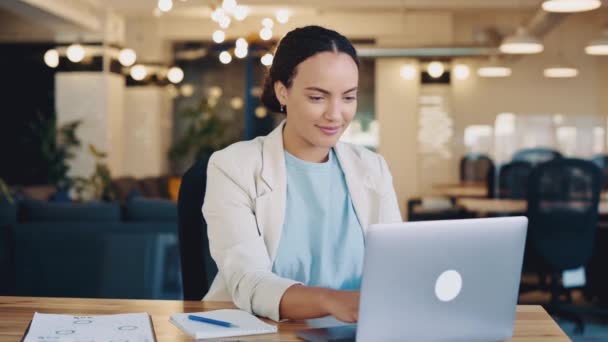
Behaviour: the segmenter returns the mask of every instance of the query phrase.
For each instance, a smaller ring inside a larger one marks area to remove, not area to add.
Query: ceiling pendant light
[[[59,54],[57,50],[55,49],[50,49],[45,52],[45,53],[43,58],[46,65],[52,68],[56,68],[59,64]]]
[[[491,78],[507,77],[511,75],[512,71],[510,68],[500,64],[496,57],[492,57],[488,63],[478,68],[477,73],[480,77]]]
[[[433,61],[427,65],[427,73],[433,78],[438,78],[442,76],[445,70],[445,69],[442,63],[438,61]]]
[[[550,78],[572,78],[578,76],[578,69],[574,67],[568,65],[560,64],[555,64],[557,65],[552,65],[544,69],[543,73],[545,77]]]
[[[83,60],[86,54],[86,52],[83,46],[79,44],[72,44],[67,48],[66,53],[67,57],[71,62],[76,63],[77,63]]]
[[[541,41],[537,38],[528,34],[526,29],[522,27],[519,27],[514,35],[509,36],[505,38],[499,48],[502,53],[511,54],[534,54],[539,53],[543,51],[544,47]]]
[[[608,55],[608,28],[605,28],[602,33],[599,37],[591,41],[585,48],[585,52],[590,55]]]
[[[542,3],[542,9],[548,12],[567,13],[581,12],[593,10],[598,8],[602,5],[600,0],[547,0]]]

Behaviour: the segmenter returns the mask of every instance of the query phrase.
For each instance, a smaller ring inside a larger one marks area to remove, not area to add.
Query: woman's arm
[[[316,287],[311,287],[300,285],[293,285],[286,290],[280,302],[280,318],[285,319],[298,320],[316,318],[331,315],[342,321],[351,323],[356,322],[358,318],[359,296],[359,291],[342,291]]]

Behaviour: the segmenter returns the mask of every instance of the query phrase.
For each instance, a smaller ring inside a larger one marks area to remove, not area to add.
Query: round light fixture
[[[511,75],[513,71],[509,68],[505,66],[495,65],[486,65],[488,66],[484,66],[480,67],[477,71],[477,74],[481,77],[492,78],[507,77]]]
[[[230,105],[234,110],[238,110],[242,108],[243,106],[243,99],[240,97],[233,97],[230,101]]]
[[[453,73],[455,78],[461,80],[467,79],[469,77],[470,73],[470,68],[465,64],[456,64],[453,68]]]
[[[52,68],[56,68],[59,64],[59,55],[58,51],[54,49],[49,49],[51,50],[46,51],[43,58],[46,65]]]
[[[608,28],[605,28],[600,36],[589,43],[585,48],[585,52],[590,55],[608,55]]]
[[[242,47],[240,48],[246,48],[248,47],[248,43],[247,43],[246,39],[241,37],[242,38],[238,38],[235,43],[236,48]]]
[[[184,77],[184,73],[182,69],[178,67],[171,67],[168,71],[167,76],[168,80],[172,83],[176,84],[182,81]]]
[[[520,27],[515,34],[504,39],[499,48],[501,52],[508,54],[534,54],[542,52],[544,49],[542,42],[538,39],[528,34],[525,28]]]
[[[417,73],[417,69],[414,65],[410,64],[409,64],[402,66],[400,69],[400,75],[403,79],[408,80],[412,80],[416,77]]]
[[[129,48],[125,48],[120,50],[119,54],[118,59],[121,65],[128,67],[134,64],[136,60],[136,54],[134,50]]]
[[[273,61],[273,56],[271,53],[267,53],[261,57],[261,63],[265,66],[271,66]]]
[[[276,13],[276,18],[278,22],[282,24],[286,24],[289,21],[290,13],[287,9],[278,9]]]
[[[434,78],[438,78],[442,76],[445,70],[445,69],[442,63],[437,61],[432,61],[434,62],[429,63],[427,67],[427,71],[430,76]]]
[[[566,13],[581,12],[593,10],[598,8],[602,5],[600,0],[547,0],[542,3],[542,7],[545,11],[550,12]]]
[[[226,16],[226,15],[223,9],[221,8],[216,8],[211,14],[211,19],[214,21],[219,23],[220,20]]]
[[[212,34],[212,38],[215,43],[222,43],[225,39],[225,33],[221,30],[217,30]]]
[[[224,51],[220,53],[219,58],[220,62],[223,64],[228,64],[232,61],[232,57],[229,52],[225,51]]]
[[[262,119],[266,117],[268,113],[266,108],[262,106],[258,106],[255,110],[255,116],[260,119]]]
[[[68,59],[72,62],[77,63],[83,60],[85,56],[86,53],[82,45],[78,44],[71,44],[67,49],[66,54]]]
[[[266,41],[271,39],[273,34],[271,29],[267,27],[264,27],[264,28],[260,30],[259,35],[261,39]]]
[[[133,79],[137,81],[140,81],[146,78],[147,74],[147,70],[146,70],[145,66],[138,64],[139,65],[134,65],[130,70],[130,74]]]
[[[172,0],[158,0],[158,4],[157,6],[159,10],[163,12],[167,12],[171,10],[173,6],[173,4]]]

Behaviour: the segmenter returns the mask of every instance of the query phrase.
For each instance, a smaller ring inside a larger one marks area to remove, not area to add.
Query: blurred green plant
[[[108,154],[99,150],[92,144],[88,144],[89,151],[95,160],[95,168],[90,177],[74,177],[72,180],[72,188],[75,192],[77,201],[97,200],[112,201],[116,199],[116,195],[115,190],[112,185],[112,180],[110,171],[105,161]]]
[[[186,128],[182,135],[175,140],[169,151],[169,157],[171,161],[186,161],[188,165],[192,164],[193,160],[185,160],[192,157],[196,160],[208,158],[213,152],[221,149],[239,140],[241,133],[241,128],[239,124],[233,120],[227,120],[223,119],[216,113],[217,107],[217,99],[204,99],[195,107],[186,109],[178,113],[178,117],[182,122],[186,122]]]
[[[2,197],[3,197],[11,204],[15,203],[10,192],[7,185],[1,177],[0,180],[0,190]]]

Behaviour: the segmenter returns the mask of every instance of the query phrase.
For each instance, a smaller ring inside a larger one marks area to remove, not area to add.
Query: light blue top
[[[342,290],[356,290],[360,287],[363,264],[364,248],[364,240],[363,231],[356,215],[347,186],[345,177],[334,151],[331,149],[328,161],[323,163],[312,163],[301,160],[285,151],[287,178],[287,198],[285,219],[276,258],[273,265],[273,272],[282,277],[298,281],[308,286],[317,286]]]

